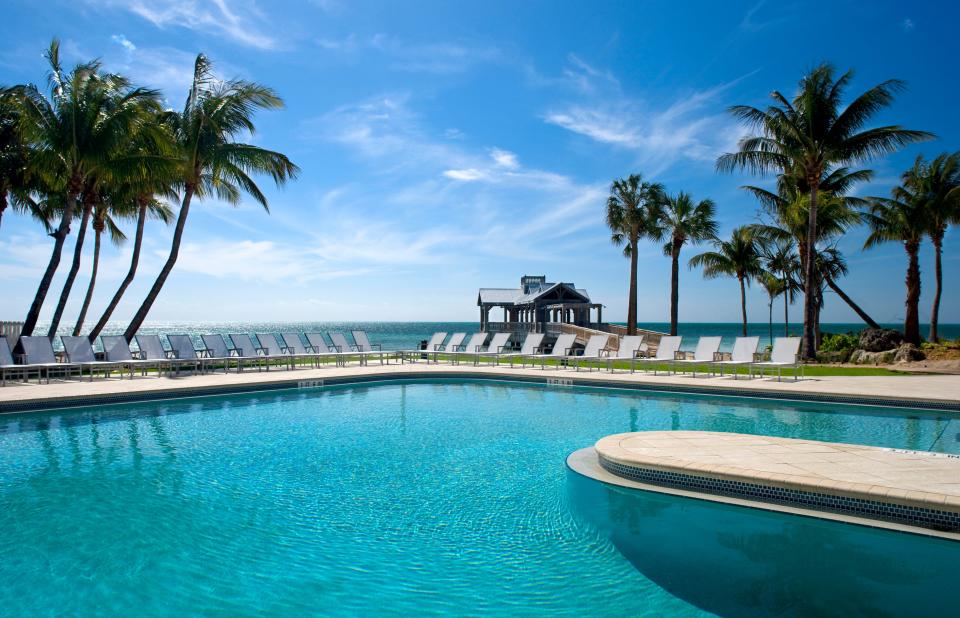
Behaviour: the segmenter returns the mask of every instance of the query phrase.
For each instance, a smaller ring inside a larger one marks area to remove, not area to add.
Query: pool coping
[[[937,538],[956,542],[960,542],[960,532],[946,531],[912,525],[900,522],[861,516],[855,514],[813,509],[793,504],[765,501],[739,496],[716,493],[677,486],[665,485],[642,481],[618,475],[603,466],[595,448],[591,446],[573,451],[566,459],[566,467],[573,473],[604,484],[632,490],[670,495],[679,497],[786,514],[880,529],[888,531]]]
[[[634,391],[741,397],[775,400],[832,403],[960,412],[960,400],[890,396],[863,393],[857,394],[805,391],[777,387],[777,383],[766,382],[763,388],[752,388],[747,384],[716,383],[712,384],[684,384],[656,380],[653,375],[631,380],[633,374],[613,374],[619,377],[586,374],[569,370],[549,370],[466,367],[459,365],[417,365],[415,369],[396,370],[397,365],[379,367],[353,367],[331,375],[323,369],[300,370],[295,377],[277,379],[276,372],[264,372],[264,377],[242,374],[248,381],[225,384],[189,384],[190,377],[170,378],[137,378],[137,380],[171,380],[160,387],[110,393],[82,393],[85,382],[77,383],[77,393],[57,396],[38,396],[0,400],[0,414],[43,411],[111,404],[282,390],[408,380],[455,379],[481,379],[543,385],[560,388],[581,386]],[[909,377],[890,378],[904,381]]]

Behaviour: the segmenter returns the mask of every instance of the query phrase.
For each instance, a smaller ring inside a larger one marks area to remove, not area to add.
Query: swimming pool
[[[565,456],[607,434],[648,429],[703,429],[795,437],[960,453],[960,420],[955,413],[723,397],[648,393],[469,380],[428,380],[176,400],[1,417],[0,426],[0,607],[5,614],[303,614],[350,615],[382,613],[665,615],[799,613],[818,611],[840,615],[857,610],[923,614],[945,608],[960,545],[947,541],[606,486],[565,470]]]

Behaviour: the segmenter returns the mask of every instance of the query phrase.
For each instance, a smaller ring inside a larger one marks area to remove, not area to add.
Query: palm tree
[[[162,129],[158,132],[142,132],[133,136],[130,148],[132,153],[136,153],[141,164],[138,170],[119,183],[113,183],[111,187],[112,206],[124,217],[136,217],[136,224],[130,265],[127,273],[96,324],[87,336],[92,343],[106,326],[126,291],[135,278],[139,263],[145,224],[148,218],[154,218],[168,225],[173,219],[173,214],[168,202],[180,201],[174,188],[176,161],[170,156],[173,143],[172,135],[165,129],[158,115],[151,123]]]
[[[156,105],[157,95],[156,91],[140,88],[130,88],[122,78],[100,75],[100,62],[94,61],[78,65],[69,73],[64,73],[59,56],[59,42],[54,40],[46,54],[50,69],[48,77],[51,97],[44,96],[35,85],[19,86],[11,89],[20,114],[20,127],[25,139],[34,146],[28,171],[45,179],[51,190],[63,195],[63,206],[58,226],[52,234],[54,241],[52,253],[24,322],[22,335],[32,334],[54,275],[59,265],[63,247],[76,211],[77,201],[92,175],[101,172],[109,153],[133,130],[141,116],[139,110],[146,105]]]
[[[908,257],[908,264],[905,282],[906,290],[904,325],[904,340],[919,346],[921,340],[919,326],[919,304],[921,284],[918,256],[922,239],[929,229],[928,212],[926,206],[926,198],[921,180],[923,171],[916,166],[902,175],[901,185],[892,189],[890,198],[872,198],[869,210],[864,216],[871,231],[863,247],[868,249],[889,241],[901,242]]]
[[[87,337],[91,342],[95,341],[107,324],[125,292],[134,279],[137,272],[145,225],[148,218],[155,218],[168,225],[173,219],[172,210],[165,201],[156,199],[151,193],[142,193],[134,198],[136,224],[130,266],[126,275],[98,321]],[[80,331],[82,319],[78,319],[78,325],[75,330]]]
[[[174,157],[178,166],[176,182],[183,194],[169,255],[152,287],[124,333],[128,342],[136,334],[149,312],[176,262],[192,198],[202,199],[212,196],[232,204],[239,203],[242,193],[246,193],[268,210],[268,201],[248,173],[267,173],[278,186],[297,175],[299,169],[283,154],[236,141],[241,135],[254,133],[253,112],[258,109],[274,109],[282,107],[282,101],[270,88],[240,80],[220,81],[213,76],[211,62],[201,53],[196,59],[192,85],[183,110],[165,114],[164,119],[173,137]]]
[[[658,219],[665,193],[662,184],[645,182],[640,174],[632,174],[625,179],[618,179],[612,182],[606,210],[606,222],[612,233],[611,240],[615,246],[624,245],[624,256],[630,258],[630,277],[627,318],[627,332],[629,336],[636,333],[637,313],[637,287],[639,239],[651,233],[654,222]]]
[[[713,201],[705,199],[695,204],[689,194],[681,192],[675,196],[666,199],[659,211],[659,216],[654,220],[650,235],[658,241],[667,240],[663,250],[665,255],[672,259],[671,279],[670,335],[676,335],[678,320],[679,257],[681,249],[687,241],[696,244],[714,238],[717,232],[717,225],[715,219],[715,206]]]
[[[762,213],[770,219],[769,223],[756,225],[758,236],[766,247],[771,242],[784,243],[793,241],[799,249],[799,265],[800,275],[794,279],[796,291],[804,291],[803,269],[807,261],[807,243],[809,224],[809,192],[806,186],[806,181],[794,174],[779,174],[777,180],[777,191],[773,192],[754,186],[741,187],[753,194],[761,204]],[[816,253],[819,247],[843,235],[849,228],[862,222],[860,209],[868,204],[864,199],[846,195],[856,183],[871,180],[873,172],[869,170],[850,171],[846,168],[836,168],[825,173],[822,180],[817,218],[818,241],[814,249],[815,260],[819,259]],[[840,288],[833,277],[826,282],[870,328],[880,328],[878,324],[846,294]],[[819,333],[819,311],[815,310],[812,321],[815,333]],[[813,290],[822,287],[815,280]]]
[[[747,314],[745,290],[751,279],[762,273],[760,250],[755,230],[750,226],[742,226],[734,229],[729,240],[713,239],[715,250],[702,253],[692,257],[689,262],[690,268],[702,267],[704,277],[710,279],[722,276],[732,276],[737,278],[740,285],[743,335],[747,336]]]
[[[780,172],[789,174],[795,172],[806,181],[809,197],[806,255],[813,256],[818,238],[818,198],[825,172],[832,166],[844,166],[895,151],[907,144],[932,138],[930,133],[905,129],[897,125],[863,129],[873,116],[892,103],[895,94],[905,86],[900,80],[887,80],[867,90],[842,109],[843,94],[854,76],[851,70],[835,79],[835,69],[828,64],[822,64],[811,71],[800,80],[798,93],[791,101],[778,91],[771,92],[774,104],[764,110],[741,104],[730,109],[732,114],[756,130],[757,134],[745,137],[740,141],[738,152],[725,154],[718,158],[717,166],[720,171],[731,172],[740,169],[758,173]],[[804,306],[803,354],[809,360],[816,359],[816,332],[813,320],[816,308],[816,299],[805,293]],[[815,258],[804,262],[804,290],[814,290],[816,273]]]
[[[789,305],[794,302],[796,293],[801,289],[796,277],[800,271],[800,261],[790,241],[781,239],[761,243],[762,258],[767,272],[778,280],[779,295],[784,295],[784,336],[789,336]],[[764,286],[769,293],[771,286],[764,280]]]
[[[120,245],[126,238],[112,217],[110,202],[109,198],[100,200],[94,208],[91,226],[94,232],[94,250],[92,261],[91,274],[86,293],[72,333],[73,336],[78,336],[82,329],[95,287],[98,273],[101,244],[101,237],[104,231],[109,230],[112,243],[116,246]]]
[[[929,340],[935,342],[939,341],[938,330],[939,309],[942,291],[942,242],[949,224],[960,224],[960,152],[955,153],[944,153],[938,156],[925,167],[925,175],[929,229],[928,233],[935,250],[935,292],[931,312]],[[922,158],[916,162],[922,165]]]
[[[31,197],[30,193],[39,187],[31,186],[27,172],[27,168],[31,153],[30,145],[25,141],[20,126],[20,113],[14,97],[6,91],[0,94],[0,223],[5,212],[10,206],[15,211],[27,211],[47,228],[47,232],[52,231],[48,213],[44,212]]]
[[[782,279],[775,273],[768,270],[763,270],[757,278],[764,290],[768,295],[768,313],[769,341],[773,342],[773,305],[776,298],[782,294],[786,296],[787,289]]]

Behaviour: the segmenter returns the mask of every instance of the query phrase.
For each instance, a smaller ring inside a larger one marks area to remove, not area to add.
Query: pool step
[[[948,454],[732,433],[696,431],[652,431],[618,434],[602,438],[594,446],[600,467],[616,476],[645,484],[683,489],[702,493],[784,505],[949,532],[960,532],[960,457]]]

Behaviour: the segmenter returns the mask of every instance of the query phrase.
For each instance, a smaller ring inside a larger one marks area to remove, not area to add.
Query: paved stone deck
[[[380,365],[374,361],[366,367],[354,364],[343,367],[300,368],[292,370],[277,368],[267,371],[248,370],[242,373],[209,373],[201,375],[184,374],[178,377],[136,376],[132,379],[114,377],[107,379],[56,381],[46,384],[11,382],[0,388],[0,410],[8,403],[27,403],[56,405],[60,401],[128,394],[170,396],[187,393],[198,394],[208,389],[239,388],[262,384],[334,379],[390,377],[440,377],[447,376],[508,379],[513,378],[571,380],[578,384],[639,385],[649,388],[674,389],[787,397],[834,397],[845,400],[862,398],[907,403],[920,401],[960,409],[960,376],[940,375],[850,377],[816,377],[798,381],[763,378],[752,379],[660,374],[575,370],[571,368],[514,368],[485,365],[432,363],[422,362]]]
[[[776,489],[803,492],[802,498],[813,494],[842,497],[871,503],[948,513],[947,518],[960,518],[960,457],[935,453],[785,438],[705,431],[651,431],[617,434],[603,438],[594,445],[601,466],[614,474],[683,486],[708,486],[707,491],[737,495],[742,484],[775,490],[756,492],[754,499],[775,501],[799,494],[789,494]],[[901,509],[905,520],[912,516]],[[722,485],[704,479],[725,481]],[[890,518],[896,519],[899,515],[891,511]]]

